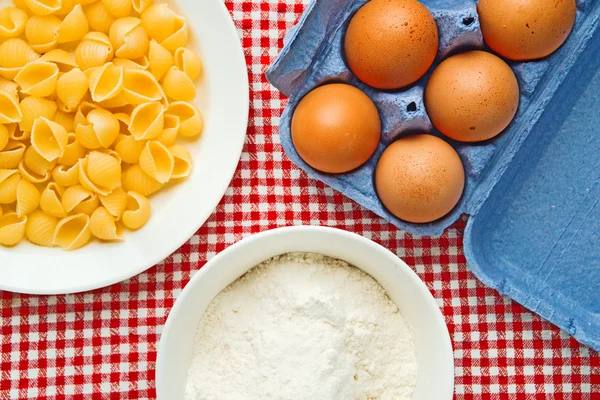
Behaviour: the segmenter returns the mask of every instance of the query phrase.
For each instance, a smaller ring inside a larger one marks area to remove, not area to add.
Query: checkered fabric
[[[253,233],[281,226],[307,224],[333,226],[358,233],[389,248],[411,265],[433,293],[444,314],[453,340],[455,361],[456,399],[600,399],[600,355],[571,339],[568,335],[512,301],[483,286],[469,271],[462,252],[465,219],[459,221],[438,238],[415,237],[400,231],[323,184],[309,178],[286,158],[279,142],[277,126],[286,100],[269,85],[263,74],[281,48],[283,33],[300,17],[305,5],[299,0],[227,0],[226,4],[242,37],[251,84],[251,107],[247,142],[235,177],[216,211],[199,231],[175,253],[160,264],[125,282],[88,293],[48,297],[1,293],[0,399],[120,398],[124,399],[155,398],[156,346],[168,313],[176,298],[190,278],[209,259],[233,243]]]

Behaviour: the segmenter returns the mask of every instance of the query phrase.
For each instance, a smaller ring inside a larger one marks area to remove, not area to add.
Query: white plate
[[[158,346],[156,381],[158,400],[183,400],[187,373],[192,359],[195,334],[204,310],[218,293],[254,266],[270,257],[288,252],[296,251],[320,253],[343,260],[354,265],[374,277],[386,290],[392,301],[396,303],[406,322],[413,332],[417,350],[418,370],[418,380],[412,400],[451,400],[453,396],[454,374],[453,354],[450,337],[443,317],[433,297],[423,282],[402,260],[385,248],[361,236],[334,228],[302,226],[275,229],[251,236],[228,248],[213,258],[193,276],[177,299],[169,315]]]
[[[205,119],[205,128],[201,139],[187,144],[194,160],[193,172],[188,180],[151,197],[153,215],[147,225],[138,232],[127,232],[125,242],[112,244],[94,242],[83,248],[72,252],[38,247],[24,242],[13,248],[0,248],[0,289],[23,293],[50,294],[84,291],[106,286],[126,279],[143,271],[164,259],[186,242],[207,219],[222,197],[235,171],[243,145],[247,126],[249,97],[247,72],[244,56],[236,30],[224,5],[220,0],[180,0],[169,3],[185,16],[191,29],[189,47],[199,52],[204,66],[203,76],[198,83],[197,103]]]

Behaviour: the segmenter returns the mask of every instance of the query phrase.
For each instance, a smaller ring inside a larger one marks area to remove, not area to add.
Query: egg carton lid
[[[477,213],[470,216],[464,235],[464,250],[467,261],[474,274],[485,284],[512,298],[566,331],[582,343],[600,351],[600,111],[600,29],[595,28],[591,39],[581,43],[579,56],[535,123],[532,130],[484,201]],[[596,7],[594,18],[588,21],[598,27],[600,9]]]
[[[578,8],[585,11],[585,19],[580,14],[578,29],[573,32],[558,61],[552,63],[551,77],[534,90],[525,85],[521,87],[538,106],[528,108],[527,125],[518,131],[502,149],[486,178],[477,188],[464,236],[464,250],[469,266],[481,281],[515,300],[568,332],[581,342],[600,351],[600,115],[600,22],[600,1],[578,0]],[[299,23],[286,36],[284,49],[267,74],[269,81],[291,98],[303,84],[314,59],[318,57],[319,46],[307,47],[303,53],[296,52],[292,61],[285,55],[293,49],[290,45],[302,35],[302,42],[320,42],[327,33],[329,20],[336,20],[344,7],[326,14],[315,13],[318,0],[311,2]],[[522,63],[516,68],[531,69],[548,67],[544,62]],[[301,29],[309,14],[312,18],[309,29]],[[427,0],[425,5],[434,6],[444,0]]]

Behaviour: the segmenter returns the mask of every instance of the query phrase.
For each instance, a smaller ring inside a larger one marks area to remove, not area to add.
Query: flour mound
[[[417,380],[417,361],[412,335],[397,308],[377,282],[364,272],[342,261],[313,253],[290,253],[262,262],[216,296],[203,315],[196,337],[193,361],[189,371],[186,389],[186,400],[397,400],[410,399]]]

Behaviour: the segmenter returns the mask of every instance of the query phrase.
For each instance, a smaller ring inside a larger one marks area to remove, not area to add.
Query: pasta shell
[[[75,0],[61,0],[61,6],[59,10],[53,13],[54,15],[61,16],[65,16],[71,12],[75,5]]]
[[[23,132],[19,129],[18,123],[12,123],[3,125],[7,130],[9,135],[9,138],[16,141],[24,141],[28,140],[30,136]]]
[[[145,146],[145,142],[136,140],[133,136],[120,134],[116,141],[115,150],[120,156],[124,162],[131,164],[138,163],[141,153],[141,152]]]
[[[19,112],[21,113],[22,119],[20,120],[19,127],[22,131],[29,132],[32,130],[35,119],[41,116],[49,120],[53,119],[55,113],[57,109],[56,103],[46,99],[31,96],[23,99],[19,105]]]
[[[85,214],[78,214],[61,219],[57,225],[53,239],[53,244],[67,250],[74,250],[82,247],[90,241],[91,237],[91,232],[89,226],[89,216]]]
[[[167,147],[171,146],[175,143],[180,125],[179,118],[173,115],[165,114],[164,119],[164,124],[162,133],[155,139],[160,142]]]
[[[41,61],[34,61],[24,66],[15,78],[15,82],[17,82],[21,88],[21,92],[32,96],[43,97],[50,95],[55,91],[58,78],[58,67],[53,63]]]
[[[79,166],[76,164],[70,167],[62,165],[55,167],[52,173],[52,176],[55,182],[60,185],[66,187],[74,186],[80,183],[79,174]]]
[[[176,101],[192,101],[196,96],[196,88],[193,82],[185,73],[173,65],[166,74],[163,80],[163,87],[165,94]]]
[[[20,71],[23,66],[28,63],[39,58],[39,54],[34,51],[30,46],[30,45],[21,39],[17,38],[12,38],[3,42],[0,46],[0,75],[7,79],[12,80]]]
[[[176,51],[176,49],[182,47],[186,45],[188,40],[189,32],[187,21],[183,18],[176,15],[174,23],[174,30],[172,34],[161,42],[163,46],[171,51]]]
[[[100,195],[108,195],[113,189],[99,185],[94,182],[90,179],[89,174],[93,170],[89,165],[90,156],[89,156],[79,161],[79,179],[82,186],[87,189]],[[108,156],[112,156],[116,159],[120,169],[120,157],[115,153],[114,155],[108,152]],[[120,175],[117,179],[120,181]],[[103,153],[99,153],[102,154],[107,154]]]
[[[19,131],[18,123],[8,123],[10,124],[5,124],[3,125],[6,129],[8,133],[10,139],[20,141],[20,140],[15,138],[15,137],[19,137],[23,134],[16,132]]]
[[[3,92],[9,95],[14,98],[17,103],[19,102],[18,84],[16,82],[0,77],[0,92]]]
[[[131,69],[124,70],[123,91],[128,102],[135,105],[141,104],[146,102],[159,101],[163,100],[165,96],[160,86],[152,74],[147,71]]]
[[[55,122],[62,126],[68,132],[73,132],[74,130],[74,115],[73,113],[69,113],[58,110],[57,110],[53,118],[54,122]]]
[[[25,31],[25,35],[33,50],[42,53],[44,53],[56,48],[58,44],[58,33],[61,23],[60,19],[52,15],[39,16],[35,15],[28,20]]]
[[[109,34],[110,27],[116,19],[108,10],[102,1],[97,1],[92,4],[85,10],[85,14],[87,18],[89,25],[92,29],[92,30],[101,32],[105,34]]]
[[[72,211],[72,213],[91,215],[95,209],[99,207],[100,203],[98,197],[96,193],[94,193],[91,198],[83,201]]]
[[[185,19],[179,16],[173,11],[169,7],[166,3],[150,5],[141,15],[142,24],[152,39],[154,39],[166,48],[172,51],[184,46],[187,42],[189,33]]]
[[[24,135],[20,130],[17,123],[10,123],[8,124],[0,125],[4,127],[7,131],[10,139],[17,141],[24,141],[29,139],[29,136],[23,139],[21,139]]]
[[[99,193],[106,195],[121,185],[121,168],[120,161],[111,155],[96,151],[92,151],[88,156],[87,167],[87,176],[96,188],[101,188],[107,190],[98,190]],[[82,184],[85,186],[82,180]]]
[[[142,56],[142,57],[132,60],[124,58],[113,58],[113,62],[116,66],[120,66],[124,69],[134,69],[147,70],[149,67],[149,61],[146,56]]]
[[[17,186],[21,179],[21,177],[16,169],[0,169],[0,204],[10,204],[15,202],[17,197]]]
[[[25,226],[27,221],[27,217],[23,216],[19,217],[16,213],[7,213],[0,218],[0,245],[7,246],[13,246],[20,242],[24,236],[25,232]]]
[[[70,71],[65,73],[58,79],[57,83],[56,92],[58,97],[63,103],[68,111],[69,112],[75,111],[87,92],[88,88],[88,78],[79,68],[75,68]]]
[[[110,28],[109,35],[111,41],[115,49],[115,56],[123,58],[134,59],[144,56],[148,47],[148,37],[146,32],[143,27],[139,18],[132,17],[118,18]],[[117,0],[120,1],[127,1],[125,0]],[[129,1],[127,4],[131,4]]]
[[[82,40],[77,47],[75,51],[76,62],[82,70],[100,66],[112,59],[114,55],[114,49],[108,37],[104,34],[100,32],[90,32],[84,36]]]
[[[21,9],[14,7],[7,7],[0,10],[0,37],[9,38],[17,37],[22,34],[25,29],[28,20],[28,16],[26,12]]]
[[[17,8],[28,12],[29,10],[26,5],[24,1],[25,0],[13,0],[13,3],[16,8],[17,6]]]
[[[117,225],[113,216],[103,207],[98,207],[90,217],[90,227],[92,235],[102,240],[122,240],[122,230],[119,225]]]
[[[174,179],[186,178],[190,175],[192,168],[192,158],[188,150],[185,146],[181,145],[174,145],[169,148],[169,150],[173,156],[174,160],[174,166],[171,178]]]
[[[89,80],[89,88],[93,101],[100,102],[116,97],[121,91],[123,87],[123,68],[116,66],[112,63],[106,63],[101,67],[97,67],[90,73]]]
[[[76,185],[66,188],[63,194],[61,202],[64,210],[69,214],[74,213],[72,214],[84,213],[89,215],[99,206],[99,201],[96,194],[80,185]]]
[[[8,143],[10,137],[8,129],[5,125],[0,125],[0,151],[4,150]]]
[[[123,224],[129,229],[136,230],[145,225],[148,221],[151,215],[151,205],[147,198],[139,193],[130,190],[127,194],[127,207],[123,214],[122,219]]]
[[[170,51],[165,48],[156,41],[157,40],[151,39],[149,46],[149,50],[148,59],[150,66],[150,70],[157,80],[160,80],[167,72],[173,64],[174,58]]]
[[[38,210],[28,215],[25,227],[25,236],[30,242],[40,246],[49,247],[53,247],[53,238],[56,227],[58,224],[58,219],[43,212],[43,211]]]
[[[127,195],[125,191],[121,188],[117,188],[109,194],[105,196],[103,195],[99,195],[99,198],[102,205],[115,219],[119,220],[125,210],[127,203]]]
[[[16,212],[18,217],[21,217],[30,213],[37,209],[39,205],[40,201],[40,193],[36,186],[30,182],[24,179],[22,179],[18,184],[16,193],[17,197]]]
[[[126,105],[111,110],[115,115],[116,116],[120,114],[131,114],[135,108],[135,105],[130,104],[126,104]]]
[[[18,141],[12,141],[5,145],[2,151],[0,151],[0,169],[16,169],[23,158],[27,146],[23,143]]]
[[[142,12],[141,19],[143,26],[148,33],[150,37],[160,43],[173,33],[175,29],[175,19],[176,15],[169,7],[167,3],[158,3],[160,4],[155,4],[148,7]]]
[[[181,101],[175,101],[175,102],[170,103],[166,114],[178,117],[180,122],[179,133],[184,136],[191,137],[197,136],[202,132],[203,126],[203,118],[198,108],[192,103]]]
[[[83,101],[79,106],[76,113],[74,118],[74,122],[75,126],[87,124],[87,116],[90,111],[101,108],[96,105],[87,101]]]
[[[167,183],[171,178],[174,167],[174,157],[166,147],[157,141],[148,141],[145,146],[140,155],[139,165],[146,174],[160,183]]]
[[[32,172],[37,175],[44,176],[52,170],[57,163],[57,160],[49,161],[47,160],[34,149],[34,147],[29,147],[26,151],[23,160],[24,165],[27,167],[27,170]]]
[[[129,131],[134,138],[138,140],[146,140],[155,138],[162,133],[164,122],[164,107],[158,102],[149,102],[138,105],[131,114],[131,118],[129,126]]]
[[[25,164],[24,159],[20,163],[18,168],[20,173],[23,178],[35,184],[47,182],[51,176],[50,170],[43,174],[40,174],[33,171]]]
[[[121,18],[129,16],[131,12],[132,5],[130,0],[102,0],[102,2],[106,8],[111,14],[117,18]]]
[[[29,140],[30,136],[30,132],[25,132],[20,129],[17,123],[13,123],[5,125],[7,127],[9,134],[10,139],[17,141],[25,141]]]
[[[119,127],[120,125],[119,132],[122,133],[128,133],[129,131],[129,127],[131,119],[129,114],[123,113],[119,113],[114,113],[115,119],[116,117],[119,122]]]
[[[0,92],[0,123],[5,124],[19,122],[21,121],[23,117],[22,112],[19,106],[14,97],[9,94],[5,92]]]
[[[35,151],[42,156],[45,160],[50,161],[58,160],[63,155],[68,143],[68,135],[65,129],[57,123],[47,119],[42,116],[35,120],[31,136],[31,144]]]
[[[122,186],[124,190],[137,192],[145,196],[148,196],[160,190],[164,185],[146,174],[137,163],[124,171],[122,175]]]
[[[21,68],[19,67],[1,67],[0,65],[0,76],[4,78],[12,80],[17,75]]]
[[[119,94],[114,97],[104,101],[98,103],[101,107],[106,108],[113,109],[122,107],[128,104],[127,100],[122,90]]]
[[[140,14],[152,4],[152,0],[132,0],[132,6],[135,11]]]
[[[175,52],[174,57],[174,61],[175,65],[178,69],[182,71],[193,81],[197,79],[200,75],[202,71],[202,63],[200,59],[196,53],[189,49],[183,47],[179,47]]]
[[[60,10],[62,4],[61,0],[24,0],[25,4],[33,14],[38,15],[48,15]]]
[[[62,195],[65,190],[54,182],[50,182],[46,187],[41,193],[40,202],[40,207],[43,211],[49,215],[54,217],[61,218],[66,217],[67,214],[62,204]]]
[[[15,123],[11,123],[13,124],[0,125],[4,127],[8,133],[8,137],[12,140],[19,142],[24,142],[28,140],[31,135],[31,132],[24,132],[19,129],[19,124]],[[0,132],[0,142],[2,141],[1,139],[2,135]],[[3,129],[0,127],[0,131]]]
[[[80,40],[89,30],[89,26],[88,21],[80,4],[77,4],[66,16],[63,20],[58,31],[58,43],[65,43]]]
[[[0,219],[3,215],[3,210],[1,205],[0,208]]]
[[[69,133],[67,137],[67,145],[62,156],[58,159],[58,163],[65,166],[73,166],[77,164],[80,158],[84,157],[86,153],[86,149],[76,140],[76,135],[73,133]]]
[[[89,149],[107,148],[111,146],[119,133],[119,122],[113,114],[103,109],[98,108],[90,111],[87,115],[85,123],[77,125],[76,130],[76,136],[81,145]]]
[[[36,60],[40,56],[29,45],[28,43],[21,39],[17,38],[12,38],[3,42],[0,46],[0,66],[5,67],[21,67],[30,62]],[[6,79],[12,79],[11,77]]]
[[[41,56],[40,61],[52,62],[57,65],[58,68],[61,73],[67,72],[78,66],[73,57],[69,53],[62,49],[55,49],[48,52]]]

